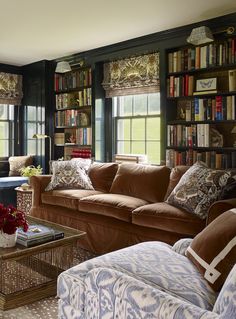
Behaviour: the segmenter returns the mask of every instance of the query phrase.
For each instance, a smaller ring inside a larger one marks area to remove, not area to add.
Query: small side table
[[[21,187],[16,187],[15,189],[17,193],[17,209],[24,212],[27,215],[29,215],[29,212],[31,208],[32,204],[32,189],[23,190]]]

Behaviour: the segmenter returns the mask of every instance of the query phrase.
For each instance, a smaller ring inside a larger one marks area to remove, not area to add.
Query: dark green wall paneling
[[[41,106],[45,107],[45,134],[53,137],[54,128],[53,127],[54,105],[54,95],[53,95],[55,63],[45,60],[37,62],[22,67],[23,73],[23,91],[24,95],[23,100],[23,105]],[[46,168],[46,172],[48,172],[49,152],[49,142],[47,138],[45,141],[45,158],[40,159],[40,163]],[[21,135],[23,138],[23,126],[22,124]],[[21,119],[21,123],[23,123],[23,116]]]

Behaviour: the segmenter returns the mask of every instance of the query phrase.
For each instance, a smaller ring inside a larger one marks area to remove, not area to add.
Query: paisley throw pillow
[[[53,174],[50,182],[44,191],[50,191],[56,189],[83,189],[92,190],[94,189],[92,185],[91,181],[84,166],[79,164],[81,163],[77,160],[69,161],[56,161],[52,163],[52,170]]]
[[[202,219],[205,219],[207,216],[208,210],[212,203],[219,199],[223,188],[235,179],[232,176],[232,172],[228,170],[219,170],[208,168],[205,163],[201,162],[197,162],[187,170],[187,171],[181,178],[179,182],[173,190],[169,196],[166,201],[170,204],[174,206],[182,208],[189,212],[193,213],[197,215]]]

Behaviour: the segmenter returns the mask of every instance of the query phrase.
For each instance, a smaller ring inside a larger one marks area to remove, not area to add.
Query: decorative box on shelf
[[[24,212],[28,215],[30,211],[32,204],[32,190],[33,189],[29,188],[25,190],[21,187],[16,187],[15,189],[17,193],[17,209]]]

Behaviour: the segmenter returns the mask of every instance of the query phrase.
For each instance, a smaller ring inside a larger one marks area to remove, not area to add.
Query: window
[[[14,154],[14,105],[0,104],[0,157],[8,157]]]
[[[35,134],[45,134],[45,109],[44,107],[34,106],[25,106],[25,141],[25,154],[29,154],[33,155],[40,156],[42,161],[42,156],[45,156],[45,140],[43,139],[37,139],[33,138],[34,133]],[[39,165],[44,166],[42,162]]]
[[[112,98],[113,106],[114,129],[115,143],[115,153],[120,154],[147,154],[149,163],[160,164],[160,93],[150,93],[148,94],[144,94],[114,97]]]
[[[104,159],[104,155],[103,157],[104,151],[104,108],[101,99],[96,99],[95,110],[95,160],[98,161],[103,161]]]

